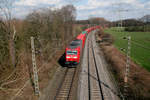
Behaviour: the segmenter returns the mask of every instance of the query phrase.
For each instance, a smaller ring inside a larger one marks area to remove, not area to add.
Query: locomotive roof
[[[79,34],[77,37],[77,39],[83,39],[85,35],[86,34]]]
[[[75,39],[77,40],[73,40],[72,42],[81,42],[81,40],[79,39]]]
[[[69,48],[76,48],[82,44],[81,42],[83,42],[79,39],[75,39],[77,40],[73,40],[69,45]]]

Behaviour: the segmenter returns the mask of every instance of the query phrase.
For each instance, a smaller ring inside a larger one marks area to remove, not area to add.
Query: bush
[[[8,46],[8,40],[7,42],[8,38],[7,40],[7,35],[4,28],[3,27],[2,23],[0,23],[0,65],[6,61],[8,61],[9,55],[8,51],[9,53]]]
[[[144,26],[130,26],[125,28],[125,31],[132,32],[150,32],[150,26],[148,25]]]

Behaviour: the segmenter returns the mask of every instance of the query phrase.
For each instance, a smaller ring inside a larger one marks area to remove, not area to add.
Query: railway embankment
[[[108,63],[109,63],[110,69],[113,73],[114,77],[115,77],[118,83],[118,85],[122,93],[124,93],[124,75],[126,64],[126,55],[118,50],[113,44],[112,44],[114,40],[112,36],[108,34],[105,33],[104,34],[102,30],[101,32],[97,33],[97,42],[99,42],[99,44]],[[134,62],[130,59],[130,68],[128,84],[127,92],[127,98],[130,100],[149,100],[150,98],[150,72],[149,72],[145,69],[139,65]]]

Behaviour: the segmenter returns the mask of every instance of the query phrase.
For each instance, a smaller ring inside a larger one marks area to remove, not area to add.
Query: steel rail
[[[91,47],[93,56],[94,60],[93,58],[94,61],[96,72],[98,80],[98,82],[100,90],[102,100],[104,100],[103,89],[102,91],[101,81],[98,70],[95,56],[94,48],[91,40]]]
[[[74,77],[75,77],[76,69],[78,68],[67,68],[65,72],[65,74],[63,78],[61,83],[60,84],[58,89],[54,98],[54,100],[61,100],[59,99],[64,100],[69,100],[70,99],[70,95],[73,83]]]
[[[63,83],[67,74],[68,70],[68,67],[65,72],[65,74],[57,90],[56,94],[54,98],[54,100],[56,100],[57,96],[59,95],[59,91],[60,91]]]
[[[90,83],[90,68],[89,61],[90,63],[89,54],[89,47],[90,49],[89,42],[89,38],[88,41],[88,49],[87,54],[88,52],[87,56],[88,62],[88,90],[89,100],[91,100],[91,93],[90,90],[91,92]]]

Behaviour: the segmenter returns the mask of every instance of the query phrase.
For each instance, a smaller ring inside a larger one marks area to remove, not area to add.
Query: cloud
[[[17,18],[21,17],[19,18],[25,18],[25,16],[29,14],[31,12],[36,9],[43,8],[51,7],[55,9],[56,8],[61,8],[65,3],[64,4],[63,0],[18,0],[14,2],[13,6],[14,6],[12,10],[13,12],[13,16],[17,17]]]
[[[88,0],[88,5],[90,5],[96,8],[99,7],[103,7],[108,6],[112,3],[111,2],[110,0]]]
[[[109,1],[111,0],[88,0],[87,4],[85,5],[81,5],[77,6],[77,9],[80,10],[88,10],[100,8],[104,7],[109,6],[113,3]],[[112,1],[113,1],[114,0],[112,0]]]
[[[145,8],[149,9],[150,11],[150,1],[146,3],[144,7]]]
[[[136,0],[121,0],[121,2],[129,3],[133,3],[138,1]]]
[[[78,11],[77,15],[78,13],[77,19],[87,19],[91,17],[105,17],[108,12],[108,11],[101,10],[97,9],[92,9],[94,10],[82,10]]]
[[[113,6],[114,5],[120,5],[118,4],[125,5],[132,5],[142,7],[144,6],[141,4],[136,0],[119,0],[121,1],[115,0],[88,0],[86,5],[81,5],[77,6],[77,9],[80,10],[88,10],[100,8]]]
[[[14,18],[25,18],[27,14],[28,15],[33,9],[32,7],[25,8],[27,7],[22,8],[24,7],[18,7],[16,8],[15,8],[11,11],[13,11],[12,14],[14,16],[16,17]]]
[[[76,10],[88,10],[96,8],[92,6],[88,6],[83,5],[75,7],[78,9]]]
[[[15,5],[20,6],[24,5],[27,6],[37,6],[42,4],[46,4],[47,6],[47,4],[52,5],[57,4],[61,2],[61,0],[19,0],[21,1],[17,1],[16,0]]]
[[[18,6],[24,6],[22,5],[26,6],[24,5],[29,6],[35,6],[36,4],[36,0],[19,0],[21,1],[16,1],[14,4]]]
[[[131,11],[127,12],[122,12],[122,16],[131,17],[136,17],[141,15],[141,11],[142,12],[146,11],[144,10],[145,8],[147,9],[149,8],[150,10],[150,0],[76,0],[80,2],[74,3],[73,1],[75,0],[17,0],[14,4],[14,5],[16,9],[13,10],[14,16],[21,16],[21,17],[26,15],[32,11],[32,9],[34,9],[46,7],[60,8],[65,5],[70,3],[74,4],[77,10],[77,19],[85,19],[89,17],[90,16],[97,16],[104,17],[107,19],[111,19],[115,17],[117,19],[119,19],[117,12],[118,9],[129,10]],[[136,10],[136,14],[131,14],[135,12]],[[147,10],[147,14],[149,13]],[[119,5],[120,3],[120,7]]]

